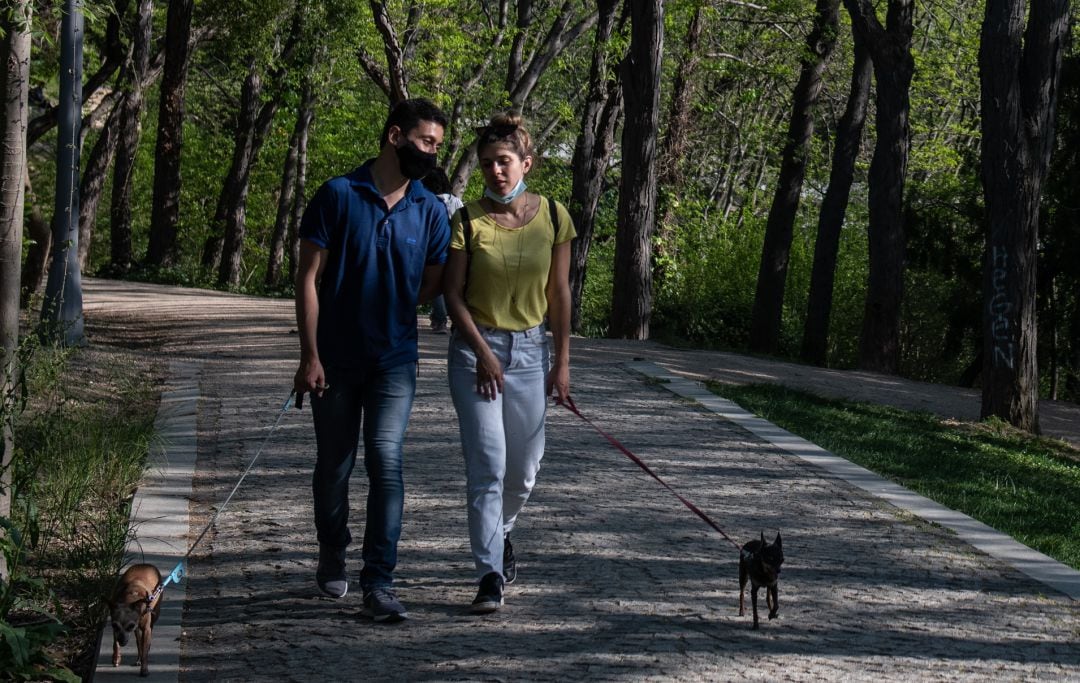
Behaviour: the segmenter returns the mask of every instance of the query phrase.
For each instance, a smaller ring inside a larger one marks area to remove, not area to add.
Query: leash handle
[[[679,493],[658,475],[642,460],[612,436],[600,428],[579,411],[572,398],[568,396],[565,401],[555,397],[555,403],[566,408],[588,424],[613,446],[620,451],[669,491],[692,512],[710,526],[737,549],[741,551],[741,546],[727,535],[720,526],[694,504]]]

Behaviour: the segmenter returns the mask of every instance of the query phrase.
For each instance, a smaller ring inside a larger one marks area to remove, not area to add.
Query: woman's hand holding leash
[[[569,397],[569,382],[570,376],[568,363],[556,361],[548,373],[546,378],[545,395],[551,395],[554,393],[556,401],[560,404],[568,403]]]

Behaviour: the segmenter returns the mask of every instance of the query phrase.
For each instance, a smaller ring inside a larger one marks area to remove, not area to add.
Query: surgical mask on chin
[[[505,205],[510,203],[516,198],[526,191],[527,187],[522,177],[510,193],[504,196],[496,194],[490,189],[485,187],[484,196],[494,201]]]
[[[422,151],[410,140],[406,139],[395,148],[399,163],[399,169],[402,175],[411,180],[418,180],[428,175],[435,167],[437,163],[437,158],[435,154],[429,154]]]

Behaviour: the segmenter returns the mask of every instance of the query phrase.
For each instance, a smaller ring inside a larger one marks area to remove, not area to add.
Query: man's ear
[[[396,147],[403,135],[401,128],[396,125],[391,125],[387,131],[387,140],[390,145]]]

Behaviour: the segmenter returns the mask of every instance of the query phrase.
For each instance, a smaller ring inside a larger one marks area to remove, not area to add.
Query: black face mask
[[[400,171],[403,176],[411,180],[417,180],[426,176],[436,167],[437,161],[436,155],[422,152],[411,140],[406,139],[396,147],[396,153],[398,158]]]

